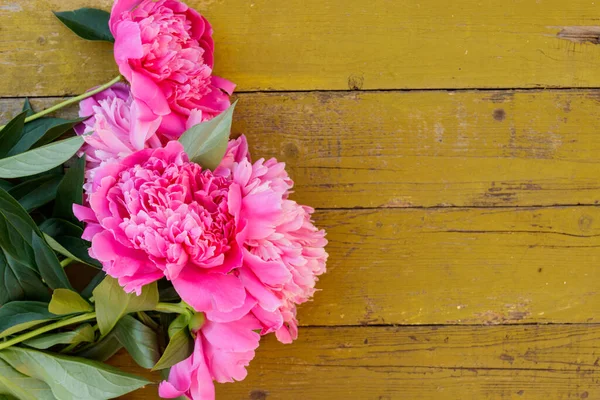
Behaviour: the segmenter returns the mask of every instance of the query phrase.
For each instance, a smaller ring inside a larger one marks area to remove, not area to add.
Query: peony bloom
[[[131,116],[131,110],[133,99],[128,86],[118,82],[110,88],[80,102],[79,117],[90,117],[75,128],[77,134],[84,135],[85,144],[81,152],[86,154],[87,165],[86,172],[86,181],[84,188],[88,194],[92,191],[94,177],[98,168],[106,164],[117,162],[126,156],[151,144],[155,147],[159,147],[160,143],[154,135],[148,141],[142,142],[142,147],[138,148],[132,144],[138,142],[132,129]]]
[[[194,163],[189,162],[181,144],[173,140],[165,148],[141,150],[114,164],[109,164],[96,171],[95,181],[99,185],[89,197],[90,208],[74,205],[75,216],[88,223],[83,238],[91,241],[90,255],[100,261],[108,274],[118,279],[127,292],[141,292],[142,286],[164,277],[171,280],[182,299],[199,311],[230,311],[243,305],[245,294],[241,281],[231,272],[242,264],[242,253],[239,243],[244,237],[244,225],[238,218],[243,205],[239,195],[239,187],[224,177],[218,177]]]
[[[285,165],[273,159],[266,161],[261,159],[251,164],[246,140],[243,136],[230,142],[228,150],[215,174],[221,176],[229,176],[241,186],[242,198],[249,195],[257,196],[261,193],[268,193],[273,205],[278,211],[274,220],[264,219],[262,229],[255,229],[253,234],[246,237],[243,244],[244,254],[243,266],[239,270],[239,277],[244,283],[247,293],[247,300],[243,306],[229,313],[211,312],[207,313],[207,318],[219,321],[230,321],[249,310],[262,323],[262,334],[275,332],[278,339],[287,344],[297,338],[296,305],[308,301],[314,293],[317,277],[325,272],[328,255],[324,249],[327,243],[325,232],[316,228],[311,221],[311,215],[315,210],[288,199],[293,183],[285,171]]]
[[[297,337],[296,305],[309,300],[314,293],[318,276],[324,272],[327,258],[325,233],[314,226],[311,220],[313,210],[288,199],[292,183],[282,164],[273,159],[250,162],[245,136],[232,141],[219,167],[212,173],[189,161],[179,142],[169,142],[165,148],[140,150],[117,163],[105,165],[96,172],[94,190],[89,199],[90,207],[74,205],[75,216],[87,223],[83,238],[92,241],[90,255],[100,261],[108,274],[118,279],[126,291],[140,293],[142,286],[164,277],[170,280],[182,299],[199,312],[205,312],[208,320],[217,323],[232,323],[249,316],[259,322],[262,335],[274,331],[281,342],[289,343]]]
[[[243,380],[247,374],[246,368],[255,355],[255,350],[259,344],[260,336],[252,330],[260,329],[260,325],[256,319],[249,315],[237,321],[228,323],[216,323],[207,321],[196,334],[194,352],[189,358],[177,364],[171,368],[168,380],[161,383],[159,387],[159,395],[163,398],[176,398],[184,395],[194,400],[214,400],[215,394],[213,380],[223,383]]]
[[[211,26],[204,17],[178,0],[116,0],[112,9],[109,25],[115,39],[114,55],[121,73],[131,84],[134,101],[133,108],[135,130],[139,135],[134,145],[140,147],[144,140],[148,140],[160,125],[162,134],[168,139],[177,139],[187,127],[213,117],[228,108],[230,104],[229,96],[236,86],[224,79],[212,75],[214,46]]]

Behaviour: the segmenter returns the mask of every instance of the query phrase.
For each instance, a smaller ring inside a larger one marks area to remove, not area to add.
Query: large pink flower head
[[[112,10],[109,24],[115,39],[115,58],[121,72],[131,84],[136,114],[136,130],[148,139],[159,122],[163,134],[169,139],[175,139],[183,132],[190,118],[194,121],[208,120],[228,108],[230,104],[229,95],[235,87],[231,82],[212,75],[214,46],[211,27],[207,20],[197,12],[178,0],[116,0]]]
[[[250,162],[246,140],[244,136],[232,141],[219,167],[212,173],[189,161],[179,142],[169,142],[165,148],[141,150],[125,158],[120,163],[104,165],[96,174],[97,187],[90,197],[90,207],[73,206],[79,220],[88,222],[83,238],[92,241],[91,256],[99,260],[108,274],[118,279],[126,291],[140,292],[143,285],[164,277],[170,280],[182,299],[199,312],[205,312],[208,320],[217,323],[231,323],[251,315],[260,325],[262,335],[274,331],[281,342],[289,343],[297,337],[296,305],[311,299],[318,276],[324,273],[327,258],[325,233],[314,226],[311,220],[312,209],[298,204],[288,198],[293,183],[285,171],[284,164],[274,159]]]
[[[164,277],[171,280],[182,299],[199,311],[229,311],[244,304],[245,296],[242,282],[231,272],[242,264],[242,254],[239,244],[243,237],[243,224],[239,219],[240,206],[239,189],[227,178],[216,176],[209,170],[202,170],[199,165],[189,162],[180,143],[172,141],[165,148],[141,150],[125,158],[121,162],[104,166],[97,171],[95,180],[101,182],[89,198],[90,207],[73,206],[78,218],[88,223],[83,237],[92,242],[90,255],[99,260],[108,274],[118,279],[126,291],[140,293],[142,286]]]

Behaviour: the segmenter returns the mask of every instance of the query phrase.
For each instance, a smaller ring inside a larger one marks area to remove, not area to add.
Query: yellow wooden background
[[[297,184],[295,199],[317,207],[316,222],[328,230],[330,262],[314,301],[300,308],[300,339],[292,345],[281,345],[271,337],[265,338],[244,382],[218,386],[218,399],[281,400],[544,399],[600,399],[600,208],[600,0],[190,0],[215,26],[217,73],[238,83],[239,105],[233,132],[248,134],[254,154],[284,160]],[[85,42],[72,36],[49,12],[89,6],[110,9],[110,0],[0,0],[0,115],[4,122],[20,108],[24,96],[33,97],[37,109],[111,79],[116,73],[110,45]],[[131,371],[140,372],[131,360],[120,354],[112,363]],[[156,385],[126,398],[156,399]]]

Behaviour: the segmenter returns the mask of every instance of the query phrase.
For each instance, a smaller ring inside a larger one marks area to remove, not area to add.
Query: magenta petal
[[[214,310],[222,312],[229,312],[240,307],[244,304],[246,293],[240,280],[235,275],[225,275],[217,273],[207,273],[193,266],[188,266],[182,270],[178,277],[172,281],[176,290],[184,301],[193,307],[196,311],[201,312]]]
[[[255,351],[251,350],[246,352],[224,352],[217,349],[213,351],[207,352],[210,358],[210,369],[215,380],[220,383],[224,383],[243,380],[247,377],[247,372],[246,368],[255,355]]]
[[[239,276],[246,289],[258,302],[263,308],[269,311],[274,311],[282,305],[282,301],[269,289],[262,284],[252,271],[245,267],[244,267],[239,270],[240,272]]]
[[[236,87],[236,84],[226,79],[216,76],[212,75],[211,80],[212,84],[217,88],[224,91],[225,92],[230,95],[233,93]]]
[[[292,276],[291,274],[283,262],[279,261],[265,261],[249,252],[248,250],[244,249],[244,264],[250,268],[259,279],[260,281],[269,286],[274,287],[281,287],[290,280]]]
[[[186,392],[178,390],[174,385],[167,381],[162,381],[159,385],[158,392],[160,397],[169,399],[176,398],[183,396]]]
[[[163,116],[169,114],[171,110],[163,92],[153,80],[139,72],[133,71],[132,73],[131,86],[132,93],[135,99],[141,101],[146,104],[153,113],[158,116]]]
[[[130,81],[132,78],[131,69],[127,60],[130,59],[140,59],[143,55],[143,50],[140,31],[138,24],[128,21],[123,21],[115,25],[115,29],[117,30],[115,37],[114,54],[121,73]]]
[[[76,218],[80,221],[88,223],[91,222],[98,222],[96,215],[91,208],[87,207],[77,204],[73,204],[73,212]]]
[[[279,310],[272,311],[268,311],[257,305],[252,310],[253,315],[260,321],[263,326],[261,333],[263,335],[276,331],[282,327],[283,323],[283,316]]]
[[[248,351],[257,348],[261,336],[252,330],[261,328],[257,320],[251,316],[246,316],[243,319],[227,323],[216,323],[208,320],[202,328],[202,333],[211,345],[223,351],[236,352]]]
[[[196,340],[194,352],[195,369],[189,392],[193,400],[215,400],[215,390],[211,374],[207,365],[205,356],[201,339],[200,334]]]
[[[185,132],[186,128],[186,123],[184,117],[174,112],[170,113],[170,114],[163,116],[159,130],[161,134],[165,135],[168,139],[172,140],[177,139]]]
[[[229,322],[236,321],[240,319],[246,315],[256,306],[257,302],[253,297],[247,294],[246,299],[244,303],[241,307],[235,309],[229,312],[209,311],[206,312],[206,318],[211,321],[216,322]]]
[[[117,20],[121,17],[123,13],[131,11],[134,7],[138,5],[142,0],[116,0],[113,5],[109,22],[110,28],[113,35],[117,34],[115,30],[113,30],[113,26]]]

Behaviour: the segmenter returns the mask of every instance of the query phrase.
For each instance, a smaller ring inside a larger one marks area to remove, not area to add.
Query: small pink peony
[[[254,317],[249,315],[235,322],[223,323],[216,323],[207,321],[196,334],[194,352],[189,358],[177,364],[171,368],[168,380],[161,383],[159,387],[159,396],[165,398],[176,398],[184,395],[194,400],[214,400],[215,394],[213,380],[223,383],[243,380],[247,374],[246,368],[255,355],[255,350],[258,346],[260,337],[254,330],[260,329],[260,325]]]
[[[246,140],[244,136],[230,142],[227,152],[219,167],[215,171],[216,175],[229,176],[241,186],[242,198],[249,195],[256,196],[267,193],[272,207],[278,210],[274,219],[264,218],[260,227],[253,228],[253,235],[247,235],[243,243],[244,261],[238,273],[247,291],[247,299],[243,306],[230,312],[224,313],[213,311],[207,313],[208,318],[217,321],[231,321],[249,311],[262,323],[262,334],[275,332],[278,339],[285,343],[289,343],[297,338],[296,305],[308,301],[314,293],[317,277],[325,272],[328,255],[324,249],[327,243],[325,232],[316,228],[311,221],[311,215],[315,210],[288,199],[293,183],[285,171],[285,165],[273,159],[266,161],[261,159],[251,165]]]
[[[132,107],[133,99],[128,85],[117,83],[110,88],[80,102],[79,117],[90,117],[75,128],[77,134],[84,135],[85,144],[82,148],[82,153],[86,154],[87,165],[86,170],[86,181],[84,188],[87,193],[91,192],[96,171],[101,166],[118,161],[128,155],[145,147],[160,147],[160,143],[156,136],[152,136],[148,141],[142,142],[142,147],[137,147],[132,144],[140,141],[135,138],[136,132],[132,130]]]
[[[211,118],[228,108],[230,104],[229,96],[236,86],[230,82],[212,75],[214,46],[211,27],[207,20],[197,12],[178,0],[116,0],[112,10],[109,25],[115,39],[114,55],[121,73],[130,82],[134,99],[135,131],[139,133],[139,141],[134,144],[138,147],[153,134],[159,124],[164,135],[169,139],[177,139],[187,127]]]

